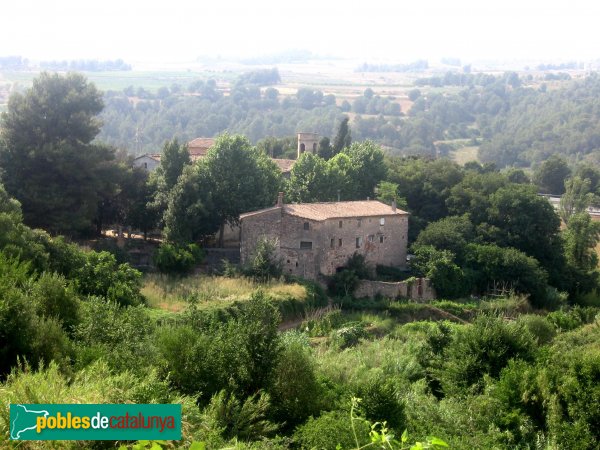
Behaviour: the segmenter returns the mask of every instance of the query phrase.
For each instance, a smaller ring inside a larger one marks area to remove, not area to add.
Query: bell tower
[[[297,157],[299,158],[302,153],[309,152],[315,154],[317,154],[319,138],[319,135],[315,133],[307,133],[301,132],[297,134],[298,140],[298,153]]]

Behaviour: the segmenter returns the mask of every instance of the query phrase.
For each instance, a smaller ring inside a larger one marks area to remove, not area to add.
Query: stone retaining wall
[[[372,298],[379,294],[384,297],[395,298],[401,297],[417,301],[428,301],[436,298],[436,294],[429,278],[418,278],[410,282],[386,282],[380,281],[362,280],[354,293],[354,297],[358,298],[367,297]]]

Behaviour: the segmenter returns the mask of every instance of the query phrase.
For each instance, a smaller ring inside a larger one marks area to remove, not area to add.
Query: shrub
[[[270,406],[270,396],[263,392],[249,396],[243,402],[234,395],[223,390],[213,396],[203,413],[205,425],[210,429],[219,431],[225,439],[230,439],[235,437],[244,440],[254,440],[268,435],[277,430],[277,426],[265,419]]]
[[[295,441],[299,444],[301,448],[313,449],[333,449],[340,448],[345,449],[356,448],[356,444],[350,422],[351,420],[347,411],[331,411],[322,414],[316,418],[311,417],[305,424],[297,428],[294,435]],[[360,446],[369,443],[369,434],[370,428],[368,424],[362,421],[356,421],[355,425]]]
[[[141,273],[127,264],[122,264],[118,265],[114,256],[107,252],[94,252],[92,251],[85,254],[85,264],[76,271],[75,285],[80,292],[85,295],[100,296],[116,302],[121,305],[138,305],[143,303],[144,299],[139,292],[141,287]]]
[[[401,433],[406,428],[406,417],[404,409],[404,403],[398,399],[395,388],[391,381],[382,377],[372,377],[366,384],[359,387],[358,394],[362,400],[360,406],[365,418],[372,422],[387,422],[388,426]]]
[[[174,274],[185,274],[191,272],[195,265],[199,264],[204,258],[204,252],[195,244],[190,244],[186,246],[181,246],[170,243],[162,243],[158,248],[154,256],[154,261],[159,271],[163,273]]]
[[[334,348],[343,349],[355,346],[359,343],[361,339],[366,338],[368,335],[362,323],[348,323],[342,328],[333,331],[330,336],[330,343]]]
[[[550,343],[556,334],[555,327],[544,317],[536,315],[523,315],[518,317],[517,323],[524,327],[535,339],[538,345],[542,345]]]
[[[466,326],[458,330],[452,341],[444,350],[441,367],[436,372],[442,383],[443,390],[446,395],[458,395],[473,387],[477,392],[482,387],[481,383],[485,374],[497,379],[502,370],[512,358],[531,360],[534,355],[535,345],[534,338],[521,325],[508,323],[500,318],[488,316],[481,316],[470,326]]]
[[[362,279],[368,279],[372,278],[364,256],[355,252],[341,269],[340,267],[337,272],[331,279],[328,286],[330,293],[335,296],[342,297],[348,297],[353,293]]]
[[[265,237],[261,237],[258,241],[248,266],[246,269],[246,273],[257,281],[262,282],[266,282],[271,279],[281,277],[283,270],[282,262],[277,252],[278,245],[276,240],[271,240]]]
[[[34,282],[31,291],[31,295],[35,305],[36,313],[41,316],[57,318],[66,330],[72,330],[79,320],[79,300],[72,287],[68,285],[65,279],[61,275],[44,273],[38,280]]]
[[[285,422],[287,426],[294,426],[306,420],[309,416],[317,414],[321,403],[320,398],[322,394],[321,389],[315,374],[315,364],[306,336],[297,332],[288,332],[283,335],[281,355],[274,369],[272,393],[273,399],[274,415],[278,422]]]

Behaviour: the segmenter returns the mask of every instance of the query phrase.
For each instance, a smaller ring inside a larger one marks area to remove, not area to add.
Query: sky
[[[0,20],[0,56],[19,55],[34,60],[82,59],[123,59],[129,62],[185,62],[195,60],[199,55],[244,57],[276,53],[288,49],[306,49],[321,55],[333,55],[367,61],[384,60],[406,62],[421,58],[457,57],[467,62],[473,60],[588,60],[600,58],[600,3],[593,0],[412,0],[344,0],[216,0],[212,2],[197,0],[5,0],[2,5]]]

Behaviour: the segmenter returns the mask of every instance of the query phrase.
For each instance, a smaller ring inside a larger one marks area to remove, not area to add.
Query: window
[[[301,153],[305,152],[305,144],[303,143],[301,143],[300,148]]]
[[[374,243],[374,235],[369,235],[368,237],[368,241],[372,243],[373,241]]]
[[[342,228],[343,225],[343,221],[340,220],[339,223],[339,228]]]
[[[313,152],[316,152],[317,148],[317,144],[315,143],[313,143]]]
[[[342,238],[338,239],[338,246],[341,247],[342,245],[342,239],[340,239]]]
[[[357,227],[361,227],[361,219],[357,219]]]
[[[335,247],[335,240],[336,239],[332,238],[330,244],[330,248],[334,249],[333,248]]]
[[[380,218],[380,224],[381,226],[385,225],[385,218]]]
[[[147,169],[148,167],[148,166],[147,162],[144,162],[144,169]]]
[[[380,235],[379,240],[380,243],[383,243],[384,241],[384,236],[382,235]]]
[[[356,248],[360,248],[361,247],[363,242],[363,238],[361,237],[356,237]]]
[[[306,249],[304,250],[312,249],[312,242],[305,241],[301,241],[300,244],[300,249]]]
[[[310,225],[309,222],[304,222],[303,226],[304,230],[308,230],[310,229]]]

